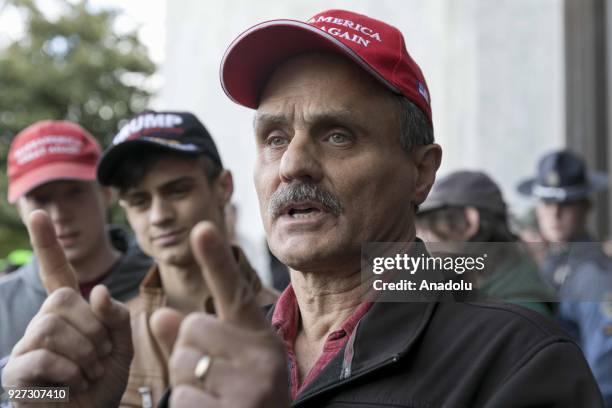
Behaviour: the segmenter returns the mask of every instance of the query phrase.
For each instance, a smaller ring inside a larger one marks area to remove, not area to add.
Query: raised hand
[[[28,225],[31,242],[39,263],[41,279],[48,295],[40,310],[29,324],[23,337],[14,347],[7,365],[3,371],[2,380],[3,387],[32,387],[58,385],[69,387],[69,403],[57,403],[62,407],[113,407],[118,405],[126,385],[133,353],[129,312],[126,307],[112,299],[104,286],[97,285],[90,294],[90,304],[79,293],[75,272],[67,260],[62,248],[57,239],[52,223],[44,211],[37,210],[30,213]],[[21,403],[15,405],[21,407],[31,406],[40,407],[40,403]]]
[[[170,350],[172,342],[176,339],[169,364],[172,387],[171,407],[287,408],[290,404],[286,359],[281,342],[273,332],[256,301],[253,293],[242,279],[229,247],[215,226],[209,222],[200,222],[191,233],[192,249],[214,299],[217,317],[201,313],[193,313],[183,319],[175,312],[164,310],[158,311],[152,318],[152,327],[158,341]]]

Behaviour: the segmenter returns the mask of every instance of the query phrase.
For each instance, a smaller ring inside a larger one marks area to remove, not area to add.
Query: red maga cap
[[[429,91],[424,77],[419,67],[407,52],[402,34],[397,28],[378,20],[359,14],[343,10],[328,10],[314,16],[306,22],[291,20],[272,20],[254,26],[244,32],[230,44],[222,60],[220,73],[222,86],[225,92],[234,102],[253,109],[257,108],[260,95],[269,77],[278,66],[287,59],[302,53],[326,51],[336,53],[348,57],[394,92],[405,96],[421,109],[432,124],[432,118]]]
[[[66,121],[40,121],[26,128],[17,135],[11,144],[8,156],[8,201],[13,204],[20,196],[45,183],[57,180],[96,180],[96,165],[101,153],[100,146],[93,136],[77,124]]]

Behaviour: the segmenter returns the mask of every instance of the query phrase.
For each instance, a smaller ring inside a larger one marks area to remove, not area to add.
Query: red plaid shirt
[[[301,383],[300,384],[299,371],[294,347],[300,321],[300,310],[293,289],[290,284],[281,295],[276,304],[272,319],[272,324],[276,329],[284,344],[291,367],[290,378],[291,394],[292,400],[315,378],[319,375],[324,368],[344,346],[360,320],[371,307],[371,302],[363,302],[343,324],[339,329],[329,334],[324,344],[322,352],[315,363]]]

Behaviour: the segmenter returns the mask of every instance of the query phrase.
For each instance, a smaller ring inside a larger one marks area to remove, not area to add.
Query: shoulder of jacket
[[[497,328],[503,327],[512,330],[516,333],[522,333],[527,334],[535,340],[543,340],[547,338],[555,338],[560,341],[567,341],[574,342],[553,320],[537,312],[517,305],[502,302],[488,301],[486,302],[474,302],[450,303],[449,307],[456,308],[460,305],[466,318],[468,326],[473,325],[476,330],[483,328],[487,331]]]

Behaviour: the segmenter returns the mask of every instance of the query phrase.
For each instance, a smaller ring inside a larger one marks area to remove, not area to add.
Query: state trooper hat
[[[579,200],[588,197],[591,193],[607,188],[608,176],[602,172],[591,172],[587,171],[584,161],[573,153],[566,150],[552,152],[546,155],[540,160],[536,176],[520,183],[517,188],[520,193],[527,196],[532,196],[548,202],[562,202]]]

